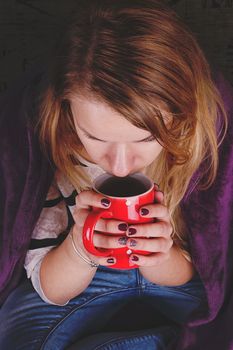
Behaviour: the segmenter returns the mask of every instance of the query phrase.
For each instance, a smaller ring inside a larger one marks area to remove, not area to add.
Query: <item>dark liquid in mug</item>
[[[143,193],[148,191],[149,189],[148,185],[146,185],[139,180],[135,178],[128,176],[123,178],[119,177],[112,177],[104,181],[98,188],[100,192],[109,196],[120,197],[126,197],[135,196]]]

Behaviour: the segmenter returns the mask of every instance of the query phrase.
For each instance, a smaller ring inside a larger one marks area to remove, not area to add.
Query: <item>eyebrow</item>
[[[97,138],[93,135],[91,134],[82,127],[78,125],[79,128],[88,136],[95,140],[101,141],[104,142],[108,142],[108,141]],[[132,142],[138,143],[147,141],[152,139],[153,135],[151,135],[141,140],[133,141]]]

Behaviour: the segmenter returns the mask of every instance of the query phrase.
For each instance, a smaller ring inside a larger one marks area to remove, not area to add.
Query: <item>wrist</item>
[[[76,236],[77,236],[76,230],[74,230],[74,226],[68,235],[66,239],[66,250],[70,260],[71,260],[77,264],[78,263],[79,265],[83,265],[83,267],[88,268],[88,267],[92,270],[93,270],[99,266],[98,262],[93,257],[89,256],[88,252],[83,248],[85,247],[80,246],[79,242]]]

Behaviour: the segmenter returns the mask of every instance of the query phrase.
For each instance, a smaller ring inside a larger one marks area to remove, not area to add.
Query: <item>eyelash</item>
[[[84,135],[89,139],[101,142],[105,142],[106,141],[99,140],[87,134]],[[151,136],[151,137],[144,141],[140,141],[141,143],[146,142],[152,142],[156,140],[154,136]]]
[[[154,136],[151,136],[151,137],[144,141],[142,142],[151,142],[156,140]]]
[[[89,139],[97,141],[102,142],[102,141],[95,138],[87,134],[84,135]]]

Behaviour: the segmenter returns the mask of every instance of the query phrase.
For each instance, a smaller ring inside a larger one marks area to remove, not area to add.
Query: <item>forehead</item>
[[[135,141],[143,139],[150,135],[150,132],[143,129],[137,127],[132,124],[122,115],[103,102],[88,98],[82,97],[74,97],[70,100],[72,113],[74,118],[74,121],[77,127],[83,129],[92,135],[100,139],[107,140],[111,140],[117,138],[118,141]]]

